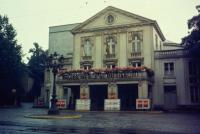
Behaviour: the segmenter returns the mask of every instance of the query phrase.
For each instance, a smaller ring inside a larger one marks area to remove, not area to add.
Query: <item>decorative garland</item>
[[[107,73],[119,71],[147,71],[149,73],[153,74],[153,70],[144,66],[137,67],[133,67],[129,66],[131,67],[117,67],[110,69],[111,68],[106,68],[96,69],[94,68],[87,70],[82,69],[70,70],[65,69],[59,70],[59,75],[62,75],[66,73],[85,73],[89,72],[100,73]]]

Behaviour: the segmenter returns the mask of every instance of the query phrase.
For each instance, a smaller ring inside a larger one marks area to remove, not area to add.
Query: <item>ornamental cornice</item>
[[[73,31],[74,35],[76,33],[85,33],[94,32],[98,34],[103,33],[107,33],[105,32],[112,33],[110,32],[116,33],[120,33],[127,32],[128,30],[128,28],[135,27],[139,27],[148,25],[152,25],[154,23],[152,22],[146,22],[144,23],[139,23],[127,24],[112,26],[104,27],[100,27],[87,29],[83,29],[75,31]]]

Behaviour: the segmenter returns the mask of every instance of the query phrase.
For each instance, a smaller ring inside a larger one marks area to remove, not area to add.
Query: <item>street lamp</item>
[[[55,82],[56,76],[58,72],[58,68],[59,69],[63,66],[64,60],[64,59],[63,55],[59,56],[55,51],[53,55],[52,53],[48,58],[47,63],[47,67],[52,69],[53,77],[53,90],[51,102],[51,106],[48,112],[49,115],[55,115],[59,114],[59,111],[56,105],[57,100],[56,97],[56,87]]]
[[[14,106],[17,106],[16,93],[16,89],[12,89],[12,92],[14,96]]]

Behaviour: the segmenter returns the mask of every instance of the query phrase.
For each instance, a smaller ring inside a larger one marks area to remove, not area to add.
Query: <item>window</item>
[[[197,72],[196,63],[191,61],[189,63],[189,75],[195,75]]]
[[[108,64],[110,65],[106,65],[106,68],[112,69],[116,67],[116,65],[112,64]]]
[[[197,103],[200,102],[200,89],[196,86],[191,86],[190,89],[191,102],[193,103]]]
[[[162,50],[162,42],[160,40],[160,50]]]
[[[138,36],[135,36],[133,41],[132,42],[132,52],[141,52],[141,42],[138,38]]]
[[[159,36],[155,35],[155,40],[156,50],[158,50],[158,37]]]
[[[112,15],[108,15],[107,18],[107,22],[108,24],[112,24],[114,21],[114,16]]]
[[[135,67],[140,67],[141,66],[141,62],[132,62],[132,66]]]
[[[170,63],[164,63],[164,74],[167,75],[173,75],[174,73],[174,63],[172,62],[168,62]]]
[[[87,70],[91,69],[91,65],[85,65],[83,68],[85,69],[83,70]]]

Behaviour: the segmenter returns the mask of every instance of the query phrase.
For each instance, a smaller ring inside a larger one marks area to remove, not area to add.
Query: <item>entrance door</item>
[[[107,97],[107,85],[91,85],[90,87],[89,85],[90,91],[91,106],[91,110],[104,110],[104,101]]]
[[[81,98],[80,97],[80,86],[68,86],[64,88],[66,89],[68,94],[67,97],[69,97],[67,100],[69,101],[68,105],[68,109],[71,110],[75,110],[76,100],[77,99]]]
[[[120,101],[121,105],[121,110],[135,110],[136,106],[136,100],[138,97],[138,85],[136,84],[118,84],[118,96],[121,102]]]
[[[164,86],[164,98],[165,108],[168,109],[175,109],[177,105],[177,97],[176,90],[176,86]]]

